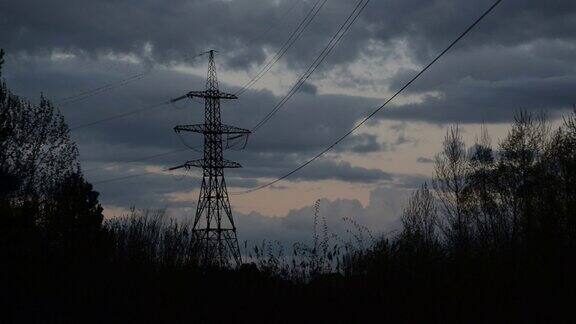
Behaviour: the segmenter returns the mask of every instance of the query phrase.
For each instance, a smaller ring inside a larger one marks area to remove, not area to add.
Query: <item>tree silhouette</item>
[[[83,178],[77,158],[78,152],[75,143],[70,139],[69,130],[63,117],[52,103],[42,95],[38,104],[34,104],[12,93],[3,79],[0,84],[0,179],[0,208],[2,212],[0,216],[0,231],[14,235],[20,232],[40,231],[36,234],[62,242],[76,238],[76,243],[89,238],[99,231],[103,216],[97,199],[98,195]]]
[[[564,124],[554,132],[544,116],[521,111],[517,115],[510,131],[495,152],[485,128],[474,146],[467,150],[457,126],[448,130],[442,151],[437,157],[432,193],[425,186],[415,193],[405,211],[403,219],[403,239],[419,237],[427,242],[433,233],[442,234],[437,238],[448,246],[451,253],[470,252],[470,247],[484,251],[500,251],[523,247],[528,254],[540,253],[545,254],[565,246],[574,246],[576,162],[576,111],[564,120]]]
[[[93,190],[91,184],[87,183],[79,173],[74,173],[54,187],[50,193],[44,207],[44,216],[41,224],[42,228],[50,234],[53,240],[63,245],[72,244],[76,245],[80,242],[94,242],[100,230],[103,218],[102,212],[103,210],[98,201],[98,193]]]

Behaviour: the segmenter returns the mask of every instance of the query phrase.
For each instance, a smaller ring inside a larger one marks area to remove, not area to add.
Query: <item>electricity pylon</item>
[[[182,125],[174,127],[175,132],[187,131],[203,134],[204,140],[203,159],[189,161],[182,165],[171,169],[199,167],[203,169],[203,177],[193,227],[193,233],[200,249],[200,260],[201,264],[216,266],[241,265],[241,259],[235,226],[230,205],[224,174],[224,168],[241,168],[240,164],[223,158],[223,135],[230,136],[235,138],[249,135],[250,131],[221,123],[220,99],[237,99],[236,95],[220,92],[219,89],[214,60],[214,49],[204,53],[209,55],[209,61],[206,90],[202,91],[191,91],[185,95],[170,101],[174,102],[186,98],[203,98],[205,103],[204,124]]]

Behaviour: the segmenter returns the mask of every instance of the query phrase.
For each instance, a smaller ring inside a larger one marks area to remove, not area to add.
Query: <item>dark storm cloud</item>
[[[567,52],[576,53],[576,46],[572,43],[556,40],[538,40],[528,44],[510,47],[488,47],[460,52],[458,55],[451,55],[416,82],[408,91],[415,94],[424,94],[435,92],[440,95],[426,95],[421,103],[407,105],[389,110],[380,116],[392,118],[433,121],[438,123],[453,122],[498,122],[509,121],[515,112],[520,109],[549,110],[553,111],[570,107],[576,99],[574,95],[574,88],[576,84],[576,55],[568,56]],[[400,87],[418,71],[412,70],[401,70],[393,78],[389,89],[396,89]]]
[[[154,46],[153,57],[158,60],[182,59],[185,54],[194,53],[212,46],[228,53],[238,51],[240,55],[230,55],[230,64],[239,68],[262,61],[264,47],[278,48],[290,32],[312,6],[313,1],[302,1],[285,17],[281,17],[294,3],[290,1],[270,1],[262,0],[240,1],[178,0],[168,3],[158,0],[88,1],[56,0],[52,1],[25,1],[7,0],[0,5],[0,38],[9,51],[43,52],[56,48],[84,52],[91,54],[109,51],[141,54],[144,44],[149,43]],[[484,10],[492,1],[451,1],[392,0],[388,1],[372,1],[345,40],[346,44],[336,52],[332,62],[343,62],[357,57],[371,40],[386,42],[397,40],[406,41],[417,58],[426,58],[445,44]],[[559,0],[552,3],[536,0],[506,1],[474,34],[472,39],[461,45],[465,48],[486,45],[508,46],[538,39],[550,39],[573,40],[576,33],[574,14],[576,2],[568,0]],[[354,6],[350,1],[330,0],[288,57],[295,64],[309,61],[309,57],[323,44]]]
[[[374,100],[356,97],[333,95],[316,95],[300,94],[287,103],[271,120],[250,137],[246,150],[242,152],[229,152],[233,157],[250,161],[262,159],[260,153],[279,154],[298,154],[301,158],[317,152],[346,130],[352,127],[356,120],[366,113],[366,108],[374,105]],[[184,147],[179,138],[172,130],[176,124],[203,123],[203,105],[192,101],[181,101],[176,107],[165,105],[124,118],[72,131],[73,137],[80,143],[82,159],[101,162],[112,161],[128,161]],[[69,123],[73,127],[151,105],[180,95],[192,88],[202,88],[204,82],[202,78],[161,70],[155,70],[147,77],[122,87],[61,108]],[[79,69],[44,61],[9,65],[5,72],[9,83],[16,93],[31,97],[37,97],[41,90],[50,98],[57,99],[122,78],[123,73],[115,71],[107,73]],[[222,102],[223,122],[249,129],[262,119],[280,99],[268,91],[251,91],[235,102]],[[378,142],[374,135],[359,134],[350,137],[337,148],[338,152],[353,152],[357,153],[376,152],[390,149],[390,144]],[[199,145],[202,139],[192,134],[181,134],[181,140],[191,146]],[[175,156],[165,156],[156,161],[174,161]],[[236,89],[222,83],[222,88],[232,92]],[[191,151],[189,158],[200,155]],[[186,153],[179,153],[178,157],[182,159]],[[88,73],[92,78],[81,78]]]
[[[211,47],[221,49],[221,63],[238,70],[264,62],[264,49],[273,53],[312,6],[313,1],[301,1],[285,16],[286,11],[295,3],[287,1],[274,2],[261,0],[239,1],[177,0],[168,4],[158,0],[134,1],[74,1],[66,0],[25,2],[9,0],[0,4],[0,39],[9,52],[42,55],[56,49],[92,55],[104,52],[129,53],[158,62],[184,59],[185,55]],[[437,92],[441,97],[425,97],[421,104],[413,104],[385,115],[386,118],[450,122],[507,121],[518,108],[557,109],[571,105],[574,101],[573,91],[576,25],[576,2],[561,0],[550,3],[534,0],[504,2],[460,44],[409,90],[413,93]],[[391,0],[387,1],[372,1],[341,44],[315,76],[320,77],[333,66],[342,66],[364,54],[389,57],[391,45],[400,42],[406,44],[409,56],[418,64],[423,64],[451,40],[489,5],[490,1],[450,1]],[[353,6],[353,2],[330,0],[306,32],[283,59],[297,72],[309,63]],[[70,91],[69,85],[80,85],[87,76],[79,68],[76,77],[47,79],[41,81],[54,82],[54,92]],[[266,107],[277,99],[268,93],[249,94],[243,102],[258,107]],[[415,71],[403,69],[392,77],[388,88],[396,91]],[[178,78],[169,80],[166,75],[164,83],[155,85],[154,96],[180,83]],[[341,102],[355,107],[360,114],[351,117],[357,119],[364,111],[361,98],[350,98]],[[349,77],[354,85],[374,83],[371,77]],[[318,102],[304,96],[291,104],[317,106]],[[314,85],[306,84],[300,94],[317,93]],[[139,101],[123,102],[124,106],[150,102],[141,93]],[[315,112],[310,121],[334,121]],[[94,82],[106,71],[96,71],[88,77]],[[311,132],[287,132],[292,136],[309,136]],[[369,44],[384,44],[381,52],[375,51]],[[323,98],[321,105],[334,104],[335,97],[329,99]],[[153,52],[143,53],[146,43],[152,44]],[[241,121],[253,118],[247,113]],[[42,75],[35,74],[39,81]]]
[[[557,118],[558,114],[567,109],[575,102],[574,88],[576,84],[576,73],[575,75],[561,76],[542,79],[529,78],[494,82],[469,80],[452,84],[448,90],[439,97],[427,95],[421,103],[407,105],[387,110],[378,117],[406,120],[421,120],[442,123],[508,122],[512,119],[515,113],[522,109],[547,111],[551,117]]]
[[[396,0],[392,1],[381,1],[365,14],[365,18],[375,30],[371,37],[386,41],[397,39],[405,39],[418,58],[425,59],[438,52],[441,47],[446,45],[462,30],[491,5],[494,1],[461,1],[457,0],[443,1]],[[576,2],[569,0],[562,0],[551,2],[532,0],[521,0],[517,1],[504,1],[473,33],[466,41],[459,45],[459,49],[468,49],[481,46],[508,46],[522,44],[534,40],[543,39],[574,40],[576,33],[576,22],[574,15],[576,8]]]
[[[177,0],[169,3],[160,0],[95,1],[75,1],[67,0],[22,2],[9,0],[0,6],[0,38],[8,50],[13,52],[46,53],[53,49],[58,49],[91,55],[108,52],[143,54],[143,48],[147,43],[153,46],[152,58],[160,62],[184,59],[185,55],[202,51],[210,47],[220,50],[230,66],[243,69],[254,63],[263,63],[265,48],[275,49],[281,46],[298,23],[312,7],[313,1],[301,0],[286,17],[282,17],[292,5],[292,1],[275,2],[264,0],[240,1]],[[326,35],[332,33],[352,8],[352,4],[341,1],[331,1],[321,12],[301,41],[293,49],[294,56],[293,63],[299,65],[299,59],[316,52],[321,47],[304,44],[323,44],[327,42]]]
[[[182,59],[184,53],[194,53],[211,45],[221,48],[225,44],[233,44],[255,34],[261,30],[257,25],[244,23],[248,21],[257,21],[265,24],[274,20],[276,11],[268,11],[267,1],[245,3],[218,1],[173,1],[169,4],[164,1],[133,0],[123,1],[80,1],[59,0],[48,3],[42,1],[32,2],[9,1],[3,3],[1,8],[3,26],[2,39],[8,40],[6,47],[13,51],[24,50],[32,52],[47,50],[54,48],[85,51],[91,54],[103,51],[130,52],[141,54],[144,44],[150,43],[158,50],[154,53],[159,59],[175,57]]]

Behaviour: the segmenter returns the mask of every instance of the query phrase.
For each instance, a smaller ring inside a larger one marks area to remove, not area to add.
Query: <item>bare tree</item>
[[[430,191],[426,182],[421,188],[414,192],[409,200],[407,207],[404,209],[401,221],[403,226],[403,230],[401,236],[402,240],[408,243],[420,246],[425,249],[429,249],[438,243],[438,219],[436,203],[434,196]]]
[[[466,188],[466,183],[469,173],[468,161],[464,143],[462,139],[460,127],[454,126],[447,131],[443,145],[443,151],[436,157],[435,168],[435,175],[432,184],[437,197],[440,203],[440,209],[443,217],[440,217],[439,226],[449,243],[459,247],[463,247],[469,242],[470,236],[470,220],[467,218],[468,200],[465,194]]]
[[[495,182],[493,175],[496,164],[496,158],[492,146],[492,142],[485,125],[482,125],[480,137],[476,139],[475,144],[471,150],[469,156],[469,168],[466,193],[472,203],[469,206],[470,215],[473,222],[473,227],[477,242],[482,248],[487,249],[494,247],[501,241],[503,228],[499,210],[498,199],[494,191]]]
[[[543,212],[542,205],[535,204],[542,192],[543,170],[538,169],[542,166],[542,160],[545,156],[545,152],[550,145],[550,127],[544,114],[536,116],[523,110],[517,114],[511,130],[507,136],[500,145],[500,156],[498,160],[497,167],[493,175],[497,180],[497,186],[495,190],[499,196],[501,223],[506,224],[510,242],[516,242],[521,239],[528,228],[534,226],[535,214]]]
[[[98,233],[102,220],[102,209],[97,201],[98,194],[83,177],[80,170],[77,147],[70,137],[69,129],[63,117],[55,106],[45,97],[41,95],[39,103],[35,104],[12,93],[3,80],[0,84],[0,152],[0,207],[6,211],[0,214],[9,232],[15,232],[24,228],[40,228],[60,239],[64,237],[68,239],[77,238],[76,243],[87,238],[87,233]],[[27,220],[25,225],[20,226],[23,219]],[[82,233],[72,236],[71,232]]]
[[[19,179],[20,186],[13,196],[17,196],[19,200],[45,196],[53,187],[74,173],[79,172],[78,154],[76,146],[70,138],[69,130],[62,116],[49,100],[41,96],[39,104],[33,104],[11,93],[3,81],[0,85],[0,123],[2,130],[0,138],[0,167],[5,173],[13,175]]]

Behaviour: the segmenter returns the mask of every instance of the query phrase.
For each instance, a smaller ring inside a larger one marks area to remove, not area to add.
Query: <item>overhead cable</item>
[[[236,192],[230,194],[239,195],[255,192],[275,184],[289,177],[312,163],[332,149],[364,124],[385,107],[422,75],[441,58],[449,51],[462,39],[496,7],[503,0],[497,0],[479,17],[442,51],[430,62],[425,66],[402,87],[380,106],[373,110],[369,115],[364,118],[351,129],[313,157],[291,171],[272,181],[256,187],[242,191]]]

